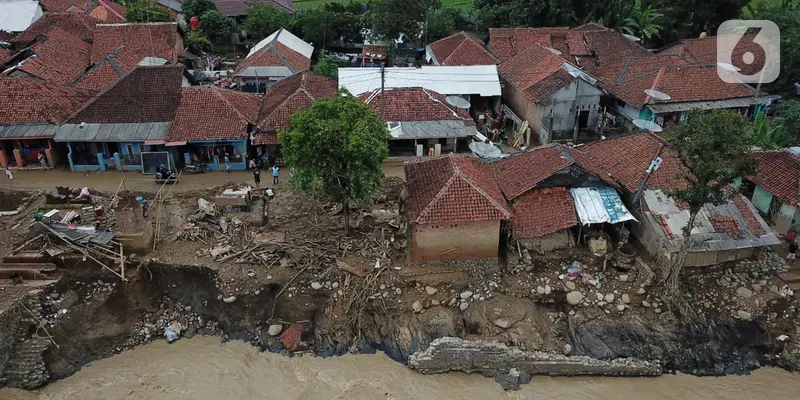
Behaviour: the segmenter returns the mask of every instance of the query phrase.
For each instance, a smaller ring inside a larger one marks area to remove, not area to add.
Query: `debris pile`
[[[183,338],[190,338],[197,334],[206,335],[220,335],[219,321],[209,319],[194,311],[191,306],[182,304],[165,297],[162,301],[158,310],[154,312],[143,314],[140,321],[134,326],[133,333],[127,342],[125,346],[133,347],[140,344],[148,343],[157,339],[164,339],[170,342]]]

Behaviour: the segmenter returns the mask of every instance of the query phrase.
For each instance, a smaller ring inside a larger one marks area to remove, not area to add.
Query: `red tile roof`
[[[81,10],[86,10],[91,8],[92,0],[40,0],[39,2],[41,6],[44,11],[57,12],[65,12],[69,11],[71,7],[74,7]]]
[[[54,27],[47,33],[45,38],[37,42],[23,53],[29,53],[31,57],[22,62],[18,69],[38,78],[61,85],[69,84],[86,71],[89,65],[89,55],[91,45],[83,41],[58,27]]]
[[[164,141],[171,142],[205,140],[243,140],[248,138],[249,126],[254,123],[257,116],[260,99],[257,95],[223,89],[213,86],[181,88],[180,103],[175,114],[175,118],[171,125]]]
[[[489,45],[493,53],[502,63],[527,49],[537,44],[549,47],[553,47],[552,35],[561,35],[566,36],[569,29],[568,27],[547,27],[543,28],[490,28],[489,33]]]
[[[764,228],[762,224],[763,219],[761,219],[759,215],[757,218],[757,212],[750,202],[746,200],[743,196],[737,196],[732,199],[733,203],[741,214],[746,224],[753,234],[760,237],[766,235],[768,232]]]
[[[64,87],[45,82],[35,78],[19,77],[9,77],[1,76],[0,81],[0,125],[6,125],[28,123],[42,123],[61,124],[79,107],[92,96],[92,92],[74,88]]]
[[[257,123],[261,131],[273,132],[289,128],[289,118],[291,114],[300,109],[310,107],[317,98],[330,97],[337,89],[337,82],[331,78],[307,71],[303,71],[278,82],[264,94]],[[277,142],[276,135],[267,133],[256,134],[255,144],[273,144]]]
[[[757,184],[764,190],[770,193],[781,201],[793,206],[800,203],[800,155],[793,154],[787,150],[775,150],[771,151],[763,151],[755,152],[753,156],[757,163],[757,171],[755,175],[746,177],[747,179]]]
[[[673,45],[658,51],[658,55],[676,55],[686,59],[692,63],[709,65],[717,63],[717,44],[720,39],[724,40],[733,39],[733,37],[727,37],[712,36],[700,39],[685,39]],[[734,47],[734,51],[732,59],[736,65],[742,69],[741,73],[747,75],[753,75],[757,73],[766,56],[764,49],[753,41],[757,33],[749,33],[744,35]],[[755,62],[748,64],[735,62],[746,52],[751,52],[755,57]]]
[[[385,120],[393,122],[424,121],[461,120],[468,124],[475,124],[466,110],[453,107],[446,102],[445,96],[436,92],[420,88],[394,88],[385,90],[383,95],[380,94],[380,89],[358,96],[379,113],[381,108],[382,96],[386,96],[385,103]]]
[[[568,189],[563,187],[553,187],[555,188],[538,189],[530,191],[519,197],[512,206],[512,235],[517,238],[531,238],[540,237],[569,228],[578,224],[574,201]]]
[[[441,39],[432,43],[428,46],[438,65],[459,66],[484,65],[494,65],[499,64],[499,59],[493,55],[488,50],[483,43],[474,37],[464,32],[460,32],[451,36]]]
[[[309,69],[312,61],[308,58],[277,41],[277,36],[275,41],[263,47],[237,64],[234,76],[243,74],[246,68],[251,67],[276,66],[284,66],[288,68],[293,72]]]
[[[660,157],[662,162],[658,169],[651,173],[647,179],[646,189],[673,189],[685,186],[685,181],[680,177],[687,172],[674,150],[667,145],[662,139],[648,132],[644,132],[593,142],[574,149],[572,154],[581,161],[583,168],[606,180],[619,183],[623,187],[632,193],[637,192],[644,176],[653,159]]]
[[[511,215],[499,189],[488,169],[482,167],[472,157],[449,154],[445,156],[420,158],[404,162],[405,175],[408,183],[409,197],[406,203],[407,209],[411,222],[415,224],[429,224],[503,220],[510,219]]]
[[[373,45],[365,44],[362,49],[362,54],[361,52],[363,58],[369,58],[373,57],[379,60],[388,58],[388,47],[384,45]]]
[[[135,54],[135,52],[123,46],[97,62],[85,73],[76,80],[72,85],[76,87],[90,89],[98,91],[102,90],[120,79],[138,65],[142,58]]]
[[[218,10],[223,13],[230,16],[241,16],[246,15],[246,9],[248,4],[260,4],[269,5],[289,13],[294,13],[295,11],[292,0],[214,0],[215,3]]]
[[[607,30],[596,30],[583,32],[583,39],[589,51],[587,52],[594,56],[593,60],[580,63],[582,67],[590,71],[597,66],[602,66],[614,61],[634,56],[643,56],[652,54],[639,44],[628,39],[619,32],[609,29]]]
[[[87,14],[106,23],[122,23],[126,21],[126,17],[127,8],[118,3],[110,1],[98,0],[97,6],[90,10]]]
[[[536,185],[560,171],[573,165],[575,161],[564,147],[560,145],[546,145],[513,155],[509,157],[490,164],[498,184],[506,199],[511,200],[536,187]]]
[[[676,56],[649,56],[645,57],[633,57],[613,63],[597,69],[593,73],[600,81],[599,85],[620,99],[634,107],[641,107],[650,101],[648,96],[644,93],[644,89],[654,89],[668,94],[672,99],[658,103],[673,103],[723,100],[753,96],[756,92],[751,86],[738,83],[728,83],[719,78],[716,65],[687,65],[686,61]]]
[[[63,12],[46,12],[39,19],[32,24],[23,32],[13,39],[14,42],[23,43],[33,41],[40,35],[45,34],[52,28],[58,27],[81,39],[90,41],[93,39],[95,27],[100,21],[87,15]]]
[[[138,56],[140,60],[146,57],[157,57],[165,59],[173,63],[177,62],[178,56],[183,50],[183,43],[178,31],[177,23],[170,22],[154,23],[106,24],[98,24],[95,29],[95,34],[91,56],[91,62],[97,62],[123,45]]]
[[[120,80],[97,95],[70,118],[70,123],[129,123],[168,122],[174,119],[176,110],[181,99],[181,91],[184,69],[183,65],[169,65],[165,66],[138,66]]]
[[[540,45],[535,44],[498,66],[498,70],[502,78],[523,93],[528,99],[536,101],[543,100],[560,89],[572,82],[575,78],[561,67],[567,61]]]
[[[709,215],[708,219],[712,226],[715,232],[725,233],[732,237],[736,239],[740,239],[744,237],[744,235],[740,227],[736,218],[731,216],[719,216]]]

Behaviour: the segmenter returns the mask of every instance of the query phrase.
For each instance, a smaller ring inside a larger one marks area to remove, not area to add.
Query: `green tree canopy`
[[[777,122],[784,126],[790,144],[795,145],[800,144],[800,100],[783,100],[778,104],[775,119]]]
[[[685,255],[685,251],[690,247],[692,239],[690,233],[698,214],[706,204],[722,205],[737,194],[732,188],[734,182],[741,177],[755,172],[755,164],[751,156],[753,141],[749,131],[750,122],[740,113],[727,110],[716,110],[709,112],[695,111],[691,113],[686,121],[680,124],[673,130],[669,140],[673,147],[678,153],[686,172],[680,178],[686,182],[686,187],[666,191],[676,202],[686,204],[689,212],[689,221],[684,229],[683,255],[676,257],[667,276],[668,288],[678,291],[678,279]]]
[[[313,72],[321,75],[325,75],[338,80],[338,68],[341,67],[347,66],[347,62],[336,57],[327,55],[323,55],[319,57],[319,58],[313,68]]]
[[[324,7],[319,7],[310,9],[298,14],[294,22],[294,27],[295,33],[306,41],[312,43],[318,48],[324,48],[329,41],[341,38],[349,42],[357,42],[363,39],[361,32],[363,26],[361,16],[355,14],[346,10],[343,6],[333,7],[329,4]]]
[[[331,98],[319,99],[310,108],[297,111],[291,116],[289,129],[278,134],[283,156],[288,166],[296,168],[292,183],[298,189],[323,197],[343,205],[346,231],[349,227],[348,202],[353,201],[365,201],[380,188],[382,176],[382,163],[388,156],[388,144],[390,136],[386,127],[372,108],[344,90],[339,90]]]
[[[788,0],[781,1],[766,2],[754,12],[753,19],[770,20],[780,27],[780,56],[781,70],[778,79],[773,83],[767,85],[767,91],[784,95],[795,93],[794,82],[800,82],[800,2]]]
[[[158,4],[153,0],[134,0],[136,1],[129,2],[125,17],[128,22],[169,22],[173,20],[170,12],[158,6]]]
[[[281,28],[292,30],[292,19],[288,14],[277,8],[270,5],[262,4],[255,4],[247,6],[247,16],[242,23],[242,25],[250,39],[256,40],[260,40],[268,36]]]
[[[238,30],[238,26],[234,20],[215,9],[204,12],[199,18],[199,28],[211,38],[216,39],[226,38]]]
[[[215,4],[212,0],[185,0],[182,4],[182,10],[184,14],[187,21],[188,22],[191,17],[199,17],[203,15],[206,11],[212,10],[216,10],[217,8]]]
[[[584,16],[575,14],[576,7],[572,4],[573,0],[474,0],[475,7],[476,27],[481,32],[487,33],[489,28],[500,27],[546,27],[567,26],[581,20]],[[585,10],[585,6],[580,5],[580,10]]]
[[[379,40],[395,40],[402,34],[412,40],[417,39],[422,32],[427,15],[441,7],[441,0],[418,0],[414,1],[402,0],[370,0],[367,12],[364,17],[366,21],[366,25],[371,31],[372,39]]]
[[[428,44],[435,41],[451,35],[459,31],[459,27],[464,26],[465,22],[461,12],[457,9],[450,7],[443,7],[429,14],[427,25],[427,30],[426,35]]]
[[[185,43],[189,50],[190,51],[196,54],[201,54],[201,53],[209,50],[211,46],[211,43],[209,39],[203,32],[198,30],[199,31],[190,31],[186,34],[186,38]]]

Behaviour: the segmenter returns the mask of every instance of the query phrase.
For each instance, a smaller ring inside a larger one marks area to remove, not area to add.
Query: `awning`
[[[772,97],[745,97],[732,99],[711,101],[686,102],[674,103],[660,103],[647,105],[654,113],[658,114],[667,113],[688,111],[696,109],[703,110],[715,109],[736,108],[748,107],[752,105],[767,103]]]
[[[636,220],[633,216],[627,209],[615,189],[606,186],[604,187],[584,187],[571,189],[570,192],[575,202],[575,208],[577,212],[581,223],[585,225],[599,223],[609,223],[614,224],[631,220]]]
[[[48,139],[53,137],[58,127],[58,126],[50,124],[19,124],[15,125],[0,125],[0,140],[6,140],[19,139],[23,140],[28,139]]]
[[[182,146],[187,144],[187,141],[176,141],[174,142],[166,142],[165,144],[167,147]]]
[[[163,140],[145,140],[144,144],[147,145],[164,145],[166,142]]]
[[[153,122],[151,123],[127,123],[105,124],[66,124],[59,127],[55,134],[54,138],[56,142],[142,142],[158,140],[163,140],[167,133],[170,122]]]
[[[424,121],[402,122],[388,122],[389,132],[393,140],[424,139],[449,138],[470,137],[476,135],[478,132],[474,126],[464,124],[464,121],[448,120],[440,121]]]

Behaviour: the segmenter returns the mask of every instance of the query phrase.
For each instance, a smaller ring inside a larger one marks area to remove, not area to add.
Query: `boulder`
[[[576,305],[580,303],[583,299],[584,295],[579,291],[572,291],[568,293],[566,297],[567,301],[570,305]]]
[[[748,299],[752,297],[753,296],[753,292],[749,289],[745,287],[741,286],[743,287],[739,287],[736,291],[737,295],[743,298]]]
[[[425,286],[425,292],[429,295],[433,295],[437,293],[438,291],[438,289],[434,287],[429,286]]]
[[[412,310],[417,313],[421,312],[423,310],[423,306],[421,302],[418,300],[417,300],[413,302],[412,306]]]
[[[276,336],[281,333],[282,329],[283,329],[282,325],[278,324],[272,324],[274,325],[270,325],[267,332],[269,336]]]
[[[473,292],[471,291],[465,291],[461,293],[460,296],[461,299],[468,299],[473,296]]]

